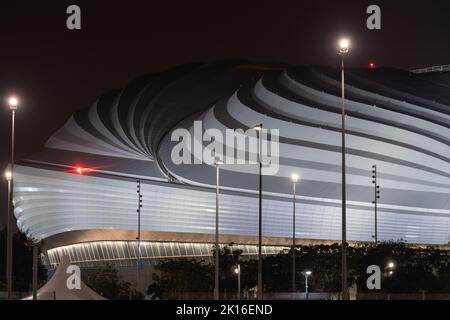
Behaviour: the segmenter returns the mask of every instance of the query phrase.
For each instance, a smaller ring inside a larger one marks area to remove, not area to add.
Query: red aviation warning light
[[[369,62],[368,66],[369,66],[370,69],[375,69],[376,68],[376,64],[373,62]]]
[[[95,169],[85,167],[77,166],[73,169],[74,173],[81,175],[93,172],[94,170]]]

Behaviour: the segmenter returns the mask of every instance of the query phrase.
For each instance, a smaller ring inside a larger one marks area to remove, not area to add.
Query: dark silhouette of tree
[[[24,234],[18,232],[13,235],[13,291],[28,292],[32,290],[32,248],[26,245],[27,239]],[[1,228],[0,233],[0,290],[6,290],[6,235],[7,233],[6,228]],[[41,263],[39,258],[38,265],[38,286],[42,285],[46,280],[47,274],[47,270]]]
[[[383,242],[376,244],[361,244],[348,248],[348,258],[349,286],[356,284],[359,292],[370,292],[366,286],[366,281],[369,276],[366,272],[368,265],[376,265],[380,267],[382,272],[382,289],[378,292],[399,293],[420,293],[424,291],[431,293],[450,293],[450,252],[435,247],[417,248],[402,242]],[[341,273],[341,250],[339,244],[325,245],[297,246],[295,250],[296,254],[296,287],[299,292],[304,291],[305,282],[304,271],[311,269],[312,273],[308,280],[310,292],[340,292]],[[214,265],[203,262],[196,259],[167,259],[158,264],[153,290],[172,292],[182,291],[187,292],[199,291],[212,292],[214,280]],[[256,287],[257,281],[257,260],[241,257],[242,252],[234,249],[232,245],[221,248],[220,254],[221,290],[234,293],[237,288],[237,280],[233,270],[238,261],[241,266],[241,289],[246,290]],[[263,260],[263,280],[265,292],[291,292],[292,262],[292,250],[284,250],[278,254],[265,256]],[[389,262],[393,262],[395,266],[392,270],[388,267]]]
[[[137,299],[141,299],[144,297],[139,292],[135,291],[130,283],[122,280],[117,270],[110,264],[107,263],[102,266],[84,272],[82,275],[84,281],[88,286],[101,295],[108,299],[115,300]]]
[[[175,299],[183,297],[183,293],[208,292],[212,292],[213,288],[213,269],[210,264],[206,264],[201,260],[195,259],[179,258],[177,259],[164,259],[158,262],[155,266],[155,271],[153,275],[154,282],[147,290],[148,293],[155,293],[160,298],[166,298]]]

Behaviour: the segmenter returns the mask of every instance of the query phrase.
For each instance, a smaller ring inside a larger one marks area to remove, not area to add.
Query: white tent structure
[[[51,279],[37,291],[37,300],[106,300],[105,298],[98,294],[86,285],[80,280],[80,289],[70,289],[67,283],[69,277],[74,277],[72,272],[67,273],[67,269],[71,264],[70,260],[67,256],[63,256],[57,269]],[[26,300],[31,300],[32,296],[23,299]],[[72,282],[70,279],[68,283]]]

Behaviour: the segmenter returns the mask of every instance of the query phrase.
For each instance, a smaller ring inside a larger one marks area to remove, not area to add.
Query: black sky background
[[[299,65],[312,64],[337,66],[336,39],[342,35],[349,35],[353,45],[347,64],[354,67],[365,67],[370,60],[380,65],[406,69],[450,63],[450,1],[365,1],[361,0],[307,1],[217,1],[213,0],[171,1],[47,1],[11,1],[1,0],[0,5],[0,172],[7,165],[9,157],[10,133],[10,112],[5,101],[10,94],[18,95],[21,103],[17,115],[16,129],[17,159],[40,149],[51,134],[60,127],[75,110],[89,106],[104,91],[120,87],[141,74],[163,70],[183,63],[237,58],[258,61],[268,61]],[[71,4],[80,5],[82,13],[82,31],[71,31],[66,28],[66,7]],[[381,7],[382,30],[371,31],[366,28],[366,7],[374,3]],[[0,184],[0,222],[4,224],[6,213],[6,183],[3,178]]]

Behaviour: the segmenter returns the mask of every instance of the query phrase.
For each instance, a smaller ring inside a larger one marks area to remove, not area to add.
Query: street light
[[[12,228],[11,217],[11,206],[12,206],[11,202],[12,184],[13,176],[11,171],[7,170],[5,173],[5,177],[7,181],[8,187],[8,195],[7,218],[7,266],[6,270],[7,290],[7,295],[8,299],[11,299],[12,292],[11,281],[12,277],[10,276],[11,272],[11,266],[10,262],[12,257],[11,253],[12,247],[12,240],[10,236],[12,233],[11,226]]]
[[[12,240],[13,230],[12,232],[13,224],[13,191],[14,169],[14,159],[15,125],[15,112],[17,109],[19,102],[17,98],[12,96],[8,99],[8,103],[11,111],[11,156],[10,173],[10,177],[8,185],[8,206],[7,229],[7,259],[6,272],[7,292],[7,296],[10,300],[12,296],[12,261],[13,257],[12,255],[13,245]]]
[[[343,38],[339,40],[339,52],[342,53],[347,53],[349,49],[350,45],[350,41],[348,39],[344,38]]]
[[[219,300],[219,167],[224,163],[221,159],[217,159],[215,160],[216,172],[216,210],[215,233],[215,277],[214,296],[214,300]]]
[[[313,272],[308,270],[304,272],[305,280],[305,287],[306,299],[308,299],[309,292],[308,291],[308,278],[312,273]]]
[[[240,264],[238,263],[235,268],[234,271],[237,276],[238,284],[238,291],[237,289],[238,295],[238,300],[240,300],[241,294],[241,271]]]
[[[12,179],[12,175],[11,171],[7,170],[6,172],[5,170],[5,177],[8,182],[9,183]]]
[[[28,247],[32,247],[33,256],[32,267],[32,296],[33,300],[37,300],[38,275],[38,255],[39,247],[42,243],[40,241],[34,238],[27,238],[26,242],[25,243]]]
[[[339,40],[339,52],[341,56],[341,123],[342,127],[341,132],[342,146],[341,144],[342,168],[342,214],[342,222],[341,226],[342,230],[342,243],[341,247],[342,255],[341,264],[342,262],[341,270],[342,274],[341,279],[342,277],[342,300],[348,300],[347,279],[347,257],[346,248],[347,244],[346,233],[346,175],[345,152],[345,92],[344,69],[344,56],[348,53],[350,45],[350,41],[345,38]]]
[[[394,262],[389,262],[388,264],[388,268],[389,268],[393,269],[395,266]]]
[[[259,173],[259,215],[258,248],[258,275],[257,294],[258,300],[262,300],[263,296],[262,279],[262,138],[263,124],[255,125],[253,129],[255,129],[257,133],[258,143],[258,151]]]
[[[296,275],[295,258],[296,237],[295,232],[295,225],[296,221],[295,217],[296,203],[296,183],[297,183],[299,179],[299,175],[295,173],[293,173],[291,177],[291,178],[293,185],[293,228],[292,259],[292,291],[295,292],[295,279]]]
[[[18,105],[18,99],[16,97],[12,96],[8,99],[8,104],[9,104],[11,109],[15,108],[16,109]]]

